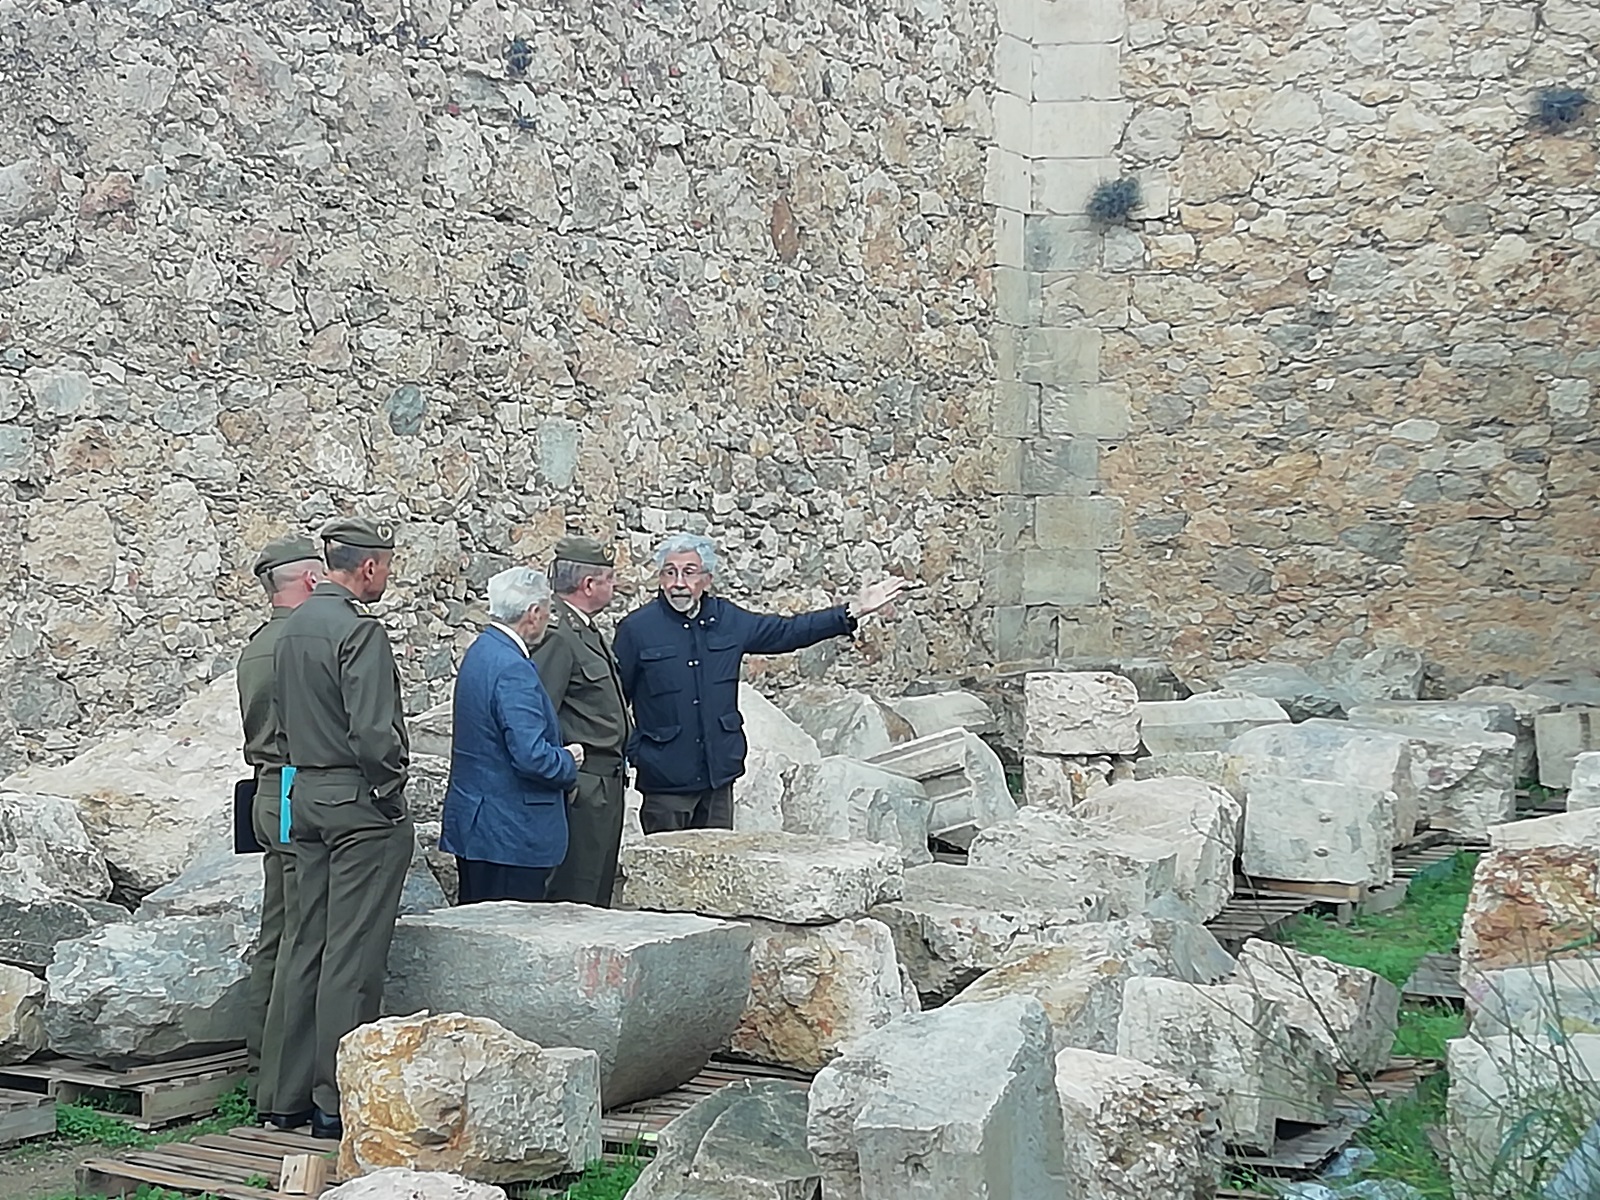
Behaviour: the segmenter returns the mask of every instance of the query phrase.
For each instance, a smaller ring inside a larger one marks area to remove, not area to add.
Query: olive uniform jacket
[[[552,607],[552,621],[542,641],[530,652],[542,683],[558,714],[562,744],[582,744],[586,753],[584,771],[603,775],[620,774],[632,725],[617,665],[609,643],[598,627],[557,597]]]
[[[244,758],[256,771],[258,779],[264,771],[276,771],[288,763],[287,742],[274,703],[275,681],[274,656],[276,644],[293,610],[274,606],[269,620],[254,633],[239,657],[236,679],[244,736]]]

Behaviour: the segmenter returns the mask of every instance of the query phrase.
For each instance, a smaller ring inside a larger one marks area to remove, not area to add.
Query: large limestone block
[[[1392,846],[1411,843],[1422,818],[1419,786],[1413,774],[1411,740],[1383,728],[1354,726],[1344,721],[1311,720],[1295,725],[1267,725],[1244,732],[1230,744],[1229,753],[1242,763],[1242,774],[1251,771],[1291,778],[1316,779],[1353,784],[1394,794]]]
[[[1518,850],[1549,846],[1570,846],[1579,847],[1600,845],[1600,809],[1581,809],[1537,818],[1528,818],[1491,826],[1487,832],[1491,850]]]
[[[942,841],[965,849],[977,832],[1014,816],[1017,810],[999,756],[978,736],[962,729],[950,729],[900,744],[873,758],[871,764],[921,782],[930,802],[930,834]]]
[[[600,1058],[602,1096],[607,1107],[661,1093],[690,1079],[733,1032],[749,998],[751,930],[747,926],[687,914],[618,911],[579,905],[498,903],[472,905],[401,918],[396,928],[384,1001],[389,1014],[457,1010],[493,1019],[516,1034],[541,1045],[575,1046],[594,1050]]]
[[[0,963],[0,1066],[21,1062],[42,1051],[47,1043],[42,1014],[46,993],[45,984],[30,971]]]
[[[1357,705],[1350,710],[1348,720],[1355,725],[1417,729],[1453,735],[1464,733],[1499,732],[1515,734],[1517,726],[1515,710],[1508,704],[1429,700],[1386,700]]]
[[[655,1153],[627,1195],[628,1200],[816,1200],[821,1172],[807,1145],[808,1094],[804,1084],[780,1080],[747,1080],[721,1088],[666,1125],[657,1136]]]
[[[48,991],[44,1017],[50,1048],[57,1054],[119,1067],[141,1061],[157,1061],[240,1043],[248,1034],[249,959],[258,930],[236,916],[170,917],[109,925],[76,940],[61,943],[46,974]]]
[[[448,699],[415,716],[408,718],[407,729],[410,748],[413,754],[433,755],[449,761],[453,743],[453,702]]]
[[[980,833],[969,850],[970,865],[1035,874],[1058,880],[1069,892],[1086,889],[1105,893],[1108,912],[1113,917],[1136,916],[1149,910],[1160,898],[1176,891],[1178,847],[1154,837],[1101,828],[1097,823],[1062,814],[1024,808],[1017,818]]]
[[[1575,1149],[1580,1134],[1600,1116],[1600,1035],[1578,1034],[1559,1039],[1513,1035],[1481,1037],[1474,1035],[1449,1042],[1447,1064],[1450,1080],[1446,1129],[1449,1168],[1454,1195],[1463,1200],[1503,1200],[1507,1197],[1556,1196],[1545,1188],[1568,1151]],[[1560,1195],[1578,1196],[1586,1193],[1574,1190]]]
[[[1600,845],[1582,846],[1556,845],[1490,851],[1479,858],[1467,904],[1460,942],[1460,955],[1464,968],[1489,969],[1516,966],[1536,966],[1552,959],[1584,956],[1589,952],[1596,928],[1600,928]]]
[[[1372,972],[1256,939],[1247,940],[1242,950],[1234,982],[1282,1003],[1286,1022],[1309,1037],[1340,1070],[1372,1076],[1389,1063],[1397,1028],[1401,992],[1392,983]]]
[[[515,1035],[492,1020],[453,1012],[384,1019],[358,1028],[341,1039],[336,1063],[344,1130],[338,1168],[345,1178],[392,1167],[455,1172],[488,1182],[536,1181],[581,1170],[601,1155],[599,1063],[593,1050],[540,1046]]]
[[[1241,830],[1244,796],[1243,775],[1249,763],[1245,756],[1230,751],[1190,752],[1147,756],[1134,761],[1134,778],[1139,779],[1152,779],[1179,776],[1198,778],[1225,788],[1241,804]],[[1263,728],[1282,728],[1280,725]]]
[[[507,1200],[506,1192],[498,1186],[471,1181],[454,1174],[439,1172],[419,1172],[403,1168],[389,1168],[345,1182],[323,1193],[321,1200]]]
[[[1128,1058],[1069,1047],[1056,1055],[1056,1082],[1063,1115],[1066,1150],[1073,1200],[1209,1200],[1215,1191],[1223,1158],[1214,1104],[1200,1087],[1171,1073]]]
[[[1409,740],[1412,773],[1419,795],[1423,818],[1428,827],[1476,838],[1485,837],[1488,826],[1512,819],[1515,810],[1514,735],[1502,732],[1447,731],[1413,726],[1389,725],[1380,727]]]
[[[739,688],[739,705],[748,746],[745,774],[734,783],[734,828],[743,831],[778,831],[783,829],[785,801],[796,769],[802,764],[816,764],[822,757],[814,738],[757,690],[742,682]]]
[[[1535,690],[1493,686],[1481,686],[1462,692],[1458,698],[1461,702],[1505,705],[1511,707],[1516,725],[1516,776],[1519,781],[1537,778],[1537,760],[1535,730],[1535,719],[1539,714],[1556,710],[1562,707],[1560,699]]]
[[[1600,750],[1600,707],[1567,709],[1542,714],[1535,718],[1535,734],[1540,784],[1552,788],[1568,788],[1571,784],[1574,763],[1580,754]]]
[[[981,697],[967,691],[951,690],[916,696],[908,696],[884,700],[880,702],[907,724],[915,737],[922,737],[945,730],[961,728],[980,735],[998,733],[999,724],[994,712]]]
[[[1254,663],[1226,672],[1218,681],[1221,689],[1263,697],[1277,702],[1293,722],[1315,718],[1343,718],[1345,710],[1345,697],[1337,688],[1312,676],[1302,668],[1289,663]]]
[[[808,1143],[823,1170],[824,1195],[836,1200],[1065,1200],[1067,1193],[1060,1101],[1056,1091],[1050,1025],[1042,1007],[1032,998],[1012,997],[986,1003],[947,1007],[905,1017],[858,1040],[814,1079],[809,1096]]]
[[[721,830],[688,830],[650,836],[622,850],[623,898],[627,907],[728,917],[753,917],[795,924],[826,922],[862,915],[875,904],[900,896],[903,865],[894,849],[874,842],[855,842],[784,833],[744,833]]]
[[[1600,808],[1600,751],[1587,751],[1576,756],[1573,765],[1569,790],[1566,803],[1567,811],[1576,811]]]
[[[1060,755],[1135,754],[1139,746],[1138,692],[1133,682],[1123,676],[1104,672],[1032,672],[1025,679],[1025,705],[1024,750],[1030,753]]]
[[[74,801],[92,843],[100,850],[120,891],[134,900],[176,878],[207,842],[232,825],[232,786],[243,775],[241,723],[233,673],[212,682],[169,717],[151,728],[115,733],[61,766],[32,768],[3,781],[2,790],[60,796]]]
[[[1138,707],[1143,744],[1155,755],[1225,750],[1236,737],[1257,726],[1288,722],[1288,717],[1281,706],[1271,699],[1247,694],[1212,692],[1194,696],[1185,700],[1141,702]]]
[[[1243,1149],[1271,1151],[1279,1118],[1325,1122],[1334,1097],[1335,1072],[1331,1061],[1307,1041],[1292,1038],[1280,1003],[1248,988],[1231,985],[1197,985],[1169,979],[1137,977],[1125,984],[1117,1053],[1172,1072],[1195,1083],[1220,1100],[1220,1126],[1225,1143]]]
[[[1007,961],[985,973],[954,997],[951,1003],[981,1002],[1009,995],[1030,995],[1039,1000],[1050,1017],[1056,1049],[1079,1048],[1110,1053],[1115,1049],[1125,981],[1136,976],[1159,976],[1199,983],[1216,983],[1232,973],[1235,963],[1205,927],[1195,923],[1139,919],[1089,924],[1058,932],[1058,943]]]
[[[1469,965],[1462,970],[1461,983],[1466,994],[1471,1033],[1476,1037],[1511,1035],[1527,1037],[1600,1033],[1600,957],[1562,958],[1534,965],[1483,969]]]
[[[1103,770],[1099,764],[1091,765],[1090,760],[1024,753],[1022,757],[1023,805],[1040,810],[1069,813],[1095,793],[1109,787],[1109,770]]]
[[[0,960],[35,968],[48,966],[58,942],[78,938],[112,921],[126,920],[127,909],[105,902],[113,887],[103,857],[90,841],[75,806],[66,799],[44,795],[0,791]]]
[[[897,848],[907,866],[932,861],[927,843],[933,807],[924,787],[916,781],[850,758],[833,756],[796,767],[783,803],[783,827],[786,831],[839,839],[877,842]]]
[[[919,1007],[915,992],[904,987],[893,935],[879,920],[860,919],[819,926],[792,926],[763,922],[756,925],[751,954],[750,998],[729,1043],[735,1053],[766,1063],[814,1071],[831,1061],[844,1043]]]
[[[1204,921],[1212,919],[1224,909],[1234,890],[1234,862],[1238,849],[1242,807],[1226,789],[1197,778],[1176,777],[1163,779],[1123,781],[1093,795],[1075,813],[1084,819],[1102,826],[1152,838],[1177,848],[1175,893]]]
[[[1014,956],[1042,945],[1054,944],[1065,929],[1107,916],[1103,898],[1086,888],[1072,888],[1049,880],[1006,871],[934,862],[907,870],[902,900],[876,906],[871,915],[890,927],[901,963],[920,995],[929,1000],[944,1001],[982,974]]]
[[[1356,639],[1348,639],[1338,645],[1329,657],[1307,664],[1309,673],[1326,683],[1342,698],[1346,708],[1358,704],[1391,699],[1414,699],[1419,698],[1426,665],[1420,651],[1404,646],[1381,646],[1369,651]]]
[[[1393,794],[1350,783],[1290,778],[1265,774],[1249,774],[1245,781],[1247,795],[1241,862],[1246,877],[1370,886],[1386,884],[1393,877]]]
[[[808,684],[784,693],[779,704],[785,714],[814,739],[822,756],[840,756],[863,760],[889,749],[895,742],[907,740],[913,735],[910,726],[874,698],[862,692],[831,684]]]

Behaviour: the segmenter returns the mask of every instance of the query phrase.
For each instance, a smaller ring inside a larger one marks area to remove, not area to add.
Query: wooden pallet
[[[224,1135],[204,1135],[188,1143],[176,1142],[144,1150],[124,1151],[112,1157],[91,1159],[80,1166],[76,1175],[80,1194],[115,1198],[135,1195],[141,1187],[159,1187],[178,1192],[209,1194],[223,1200],[279,1200],[277,1188],[284,1157],[303,1154],[334,1155],[338,1143],[314,1139],[310,1135],[247,1127],[235,1129]]]
[[[235,1087],[246,1075],[246,1054],[241,1050],[116,1071],[61,1057],[0,1068],[0,1087],[49,1096],[58,1103],[75,1103],[87,1097],[109,1093],[120,1098],[129,1112],[118,1116],[137,1129],[150,1130],[213,1113],[220,1098]]]
[[[1268,897],[1258,896],[1242,896],[1235,894],[1214,920],[1207,923],[1207,927],[1229,953],[1235,953],[1251,938],[1272,939],[1286,922],[1309,911],[1315,904],[1315,900],[1291,896]]]
[[[661,1129],[701,1100],[734,1083],[759,1079],[782,1079],[808,1085],[813,1075],[801,1071],[740,1062],[732,1059],[717,1058],[687,1083],[660,1096],[617,1107],[604,1113],[601,1122],[602,1145],[613,1153],[626,1153],[653,1146]]]
[[[57,1130],[56,1101],[51,1097],[32,1092],[0,1089],[0,1147],[8,1147],[30,1139],[53,1135]]]
[[[1423,957],[1402,990],[1403,999],[1414,1000],[1441,1001],[1459,1005],[1465,1005],[1466,995],[1460,983],[1460,961],[1458,953],[1430,954]]]

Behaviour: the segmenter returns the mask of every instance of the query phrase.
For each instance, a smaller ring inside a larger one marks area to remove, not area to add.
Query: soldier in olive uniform
[[[624,749],[632,729],[611,645],[593,619],[611,602],[614,592],[614,553],[592,538],[572,536],[558,541],[549,574],[556,598],[547,634],[531,654],[545,688],[559,714],[561,742],[585,747],[576,788],[568,797],[568,855],[552,876],[546,899],[607,907],[611,905],[623,824]]]
[[[284,1033],[286,1052],[275,1096],[280,1125],[310,1120],[313,1136],[335,1138],[342,1135],[335,1071],[338,1042],[344,1034],[379,1017],[386,964],[404,878],[414,850],[414,832],[404,797],[409,756],[398,672],[384,626],[361,606],[381,598],[390,574],[394,540],[390,527],[354,517],[333,522],[323,530],[327,577],[284,624],[275,652],[280,717],[294,774],[289,796],[301,919],[291,951]]]
[[[281,836],[281,769],[287,762],[286,742],[275,709],[274,648],[291,612],[308,597],[322,577],[322,564],[314,543],[306,537],[287,537],[271,541],[259,554],[253,569],[271,602],[271,617],[252,636],[240,656],[236,676],[244,735],[244,757],[255,770],[256,787],[251,813],[253,832],[263,850],[264,889],[260,936],[250,978],[248,1039],[251,1097],[263,1113],[276,1113],[274,1097],[282,1049],[282,995],[275,995],[274,980],[287,981],[288,970],[275,970],[280,961],[286,962],[297,918],[294,861],[290,846]]]

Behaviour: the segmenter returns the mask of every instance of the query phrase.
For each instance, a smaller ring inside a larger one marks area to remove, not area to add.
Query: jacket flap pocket
[[[642,647],[638,653],[639,659],[646,662],[670,659],[678,657],[678,648],[670,645],[666,646]]]
[[[611,674],[610,666],[605,662],[595,659],[586,659],[579,664],[582,675],[589,680],[598,681],[609,678]]]
[[[741,648],[741,642],[738,637],[728,634],[708,635],[706,642],[709,651],[724,651],[737,650]]]
[[[735,732],[742,728],[743,722],[742,714],[736,712],[723,714],[719,720],[722,728],[729,732]]]
[[[669,742],[678,736],[681,730],[681,725],[671,725],[652,730],[640,729],[640,735],[651,742],[663,743]]]

